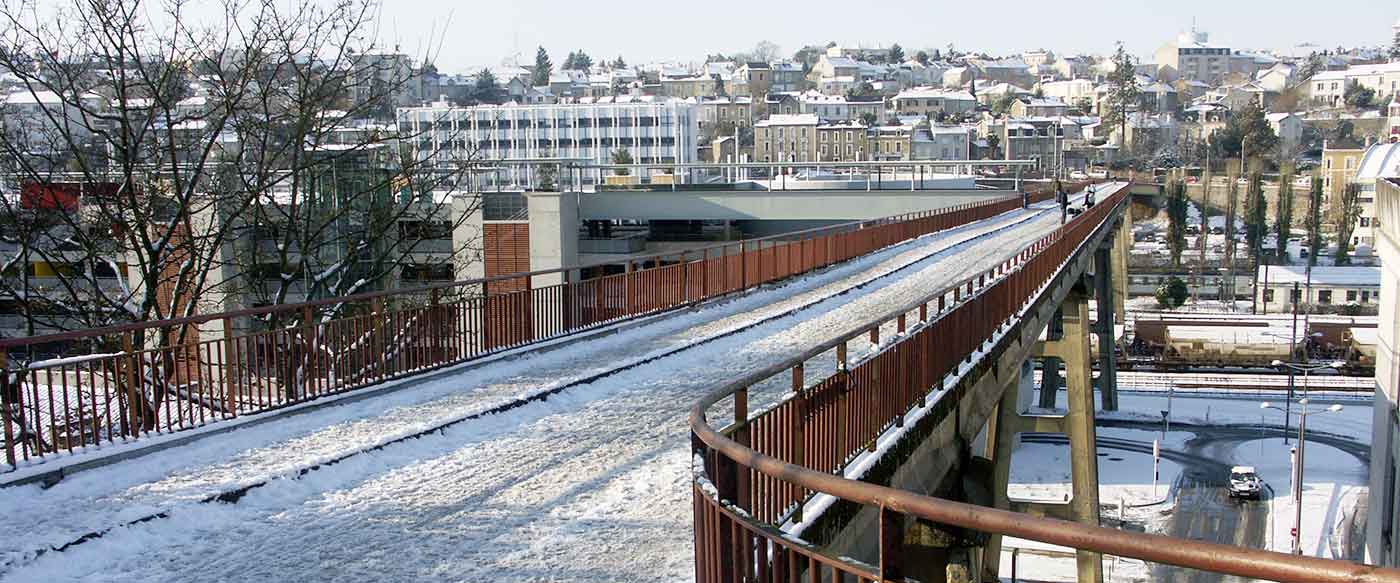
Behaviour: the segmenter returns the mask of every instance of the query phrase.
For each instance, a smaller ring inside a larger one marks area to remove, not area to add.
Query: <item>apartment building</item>
[[[902,91],[890,99],[893,110],[902,115],[932,116],[936,117],[942,114],[963,114],[974,110],[977,104],[976,100],[969,92],[957,90],[948,91],[930,88],[915,88]]]
[[[1379,324],[1377,329],[1374,412],[1372,427],[1370,479],[1370,502],[1368,506],[1365,559],[1367,563],[1392,567],[1400,565],[1400,554],[1397,550],[1395,525],[1400,522],[1400,510],[1396,503],[1400,498],[1400,436],[1400,356],[1396,349],[1400,346],[1400,304],[1393,300],[1379,303]],[[1376,248],[1380,256],[1380,294],[1386,298],[1395,298],[1400,291],[1400,177],[1390,176],[1380,180],[1376,191],[1378,215],[1381,219],[1377,232]],[[1396,32],[1400,35],[1400,22]]]
[[[1052,97],[1039,98],[1033,97],[1022,97],[1013,102],[1010,111],[1012,117],[1056,117],[1066,115],[1069,106],[1060,99]]]
[[[746,96],[702,98],[696,101],[696,109],[699,121],[699,128],[702,132],[719,125],[733,124],[742,127],[752,126],[754,117],[753,98]]]
[[[1321,164],[1321,175],[1323,182],[1324,207],[1328,216],[1326,221],[1330,224],[1334,222],[1336,209],[1332,203],[1339,200],[1347,184],[1355,180],[1361,159],[1366,154],[1366,145],[1354,141],[1324,140]]]
[[[545,105],[514,105],[459,107],[441,103],[398,109],[398,124],[409,135],[417,136],[420,155],[435,152],[444,164],[467,158],[483,160],[525,160],[545,158],[564,158],[608,164],[615,150],[627,150],[636,163],[688,163],[697,161],[698,113],[694,101],[647,97],[620,96],[595,99],[585,98],[574,103]],[[495,184],[527,185],[533,168],[529,166],[511,166],[481,178]]]
[[[1210,42],[1208,33],[1193,29],[1189,32],[1180,33],[1174,40],[1163,45],[1156,53],[1157,78],[1167,81],[1190,80],[1216,84],[1230,74],[1232,50],[1227,46]]]
[[[866,125],[858,121],[839,121],[819,124],[816,128],[817,138],[817,160],[825,162],[830,161],[870,160],[871,146]]]
[[[879,123],[883,123],[886,117],[886,112],[883,98],[877,95],[853,97],[839,94],[831,95],[810,91],[798,95],[799,113],[816,114],[821,121],[854,121],[864,119],[868,116],[873,116]]]
[[[757,161],[768,162],[805,162],[817,160],[817,128],[820,119],[814,114],[772,114],[767,119],[756,122],[754,128],[755,157]]]

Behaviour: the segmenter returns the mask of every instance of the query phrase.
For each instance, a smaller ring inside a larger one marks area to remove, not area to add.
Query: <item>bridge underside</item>
[[[1122,286],[1126,246],[1131,236],[1125,218],[1103,227],[1068,264],[1014,327],[994,344],[944,401],[947,405],[924,418],[902,438],[911,443],[894,446],[865,480],[925,494],[1033,514],[1098,524],[1097,465],[1094,442],[1094,385],[1089,335],[1105,328],[1109,366],[1100,379],[1110,390],[1102,395],[1106,405],[1117,401],[1111,361],[1113,316],[1122,311]],[[904,525],[904,574],[934,581],[997,581],[1001,538],[912,520]],[[1011,457],[1020,432],[1066,433],[1071,445],[1073,499],[1057,505],[1011,503],[1007,496]],[[879,530],[880,509],[839,502],[821,520],[832,535],[824,540],[827,554],[876,561],[879,556],[879,538],[870,534]],[[1059,385],[1067,387],[1069,410],[1046,415],[1026,415],[1032,404],[1034,361],[1055,363],[1045,370],[1056,370],[1063,361],[1067,378],[1047,374],[1040,399],[1054,405]],[[1079,581],[1101,583],[1103,563],[1097,553],[1079,552]],[[1100,299],[1098,313],[1106,316],[1090,325],[1088,304],[1093,295]]]

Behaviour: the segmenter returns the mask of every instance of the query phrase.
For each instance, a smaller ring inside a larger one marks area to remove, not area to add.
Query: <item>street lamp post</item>
[[[1297,442],[1293,483],[1294,515],[1294,524],[1291,532],[1292,538],[1292,554],[1302,555],[1300,540],[1302,493],[1304,480],[1306,421],[1309,414],[1333,412],[1338,412],[1342,410],[1342,405],[1335,404],[1325,409],[1310,410],[1308,406],[1309,401],[1306,397],[1297,401],[1300,406],[1300,417]],[[1261,404],[1261,409],[1271,409],[1288,412],[1282,409],[1265,402]]]

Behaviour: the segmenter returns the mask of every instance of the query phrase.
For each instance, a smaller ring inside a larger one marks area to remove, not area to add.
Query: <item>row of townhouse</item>
[[[971,134],[969,128],[958,126],[929,126],[918,122],[919,118],[908,119],[906,123],[869,126],[859,121],[824,121],[814,114],[777,114],[756,123],[754,129],[754,159],[763,162],[833,162],[879,160],[965,160],[971,157]]]

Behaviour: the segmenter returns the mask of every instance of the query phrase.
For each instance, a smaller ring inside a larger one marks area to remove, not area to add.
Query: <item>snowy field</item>
[[[1150,452],[1127,452],[1110,446],[1120,439],[1146,444],[1159,439],[1164,451],[1185,451],[1197,433],[1181,425],[1282,425],[1284,413],[1260,408],[1261,400],[1175,395],[1170,405],[1173,428],[1166,433],[1139,428],[1099,427],[1100,501],[1106,523],[1117,518],[1120,503],[1126,504],[1123,517],[1130,522],[1145,525],[1149,532],[1165,532],[1176,491],[1171,487],[1181,475],[1183,467],[1163,458],[1157,488],[1152,487],[1152,458]],[[1310,440],[1307,449],[1300,541],[1305,554],[1328,558],[1339,557],[1348,519],[1367,490],[1368,470],[1357,458],[1334,447]],[[1290,552],[1293,505],[1291,497],[1291,454],[1280,438],[1263,436],[1226,444],[1228,453],[1217,461],[1224,465],[1252,465],[1277,495],[1268,503],[1268,519],[1262,547],[1281,552]],[[1015,499],[1038,501],[1063,501],[1070,492],[1069,453],[1067,444],[1024,443],[1014,453],[1010,495]],[[1002,579],[1009,582],[1013,549],[1019,547],[1018,576],[1040,581],[1075,581],[1073,549],[1009,538],[1004,542],[1001,571]],[[1346,438],[1363,445],[1371,440],[1371,402],[1353,397],[1335,401],[1314,397],[1316,411],[1335,402],[1344,405],[1341,411],[1309,415],[1308,433]],[[1157,392],[1120,394],[1120,413],[1100,413],[1098,418],[1160,422],[1162,410],[1168,410],[1167,395]],[[1135,560],[1105,557],[1106,581],[1131,582],[1152,580],[1151,566]],[[1298,417],[1295,407],[1290,426],[1296,431]]]
[[[314,411],[135,460],[73,475],[48,491],[30,486],[7,492],[0,505],[9,526],[27,535],[0,537],[0,578],[6,581],[180,581],[330,580],[573,581],[689,580],[693,575],[687,412],[699,396],[721,382],[768,365],[850,330],[896,304],[916,299],[960,276],[987,268],[1058,225],[1058,213],[1042,205],[913,242],[802,280],[565,349],[504,361],[418,383],[389,395]],[[500,414],[471,421],[295,476],[314,465],[427,429],[630,362],[668,353],[735,330],[742,331]],[[157,511],[169,517],[119,529],[61,553],[40,551]],[[235,504],[200,504],[205,496],[264,481]],[[752,394],[755,408],[779,393]],[[864,283],[861,293],[841,294]]]

